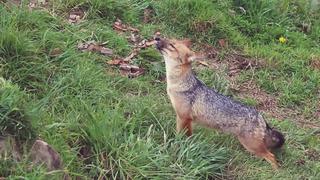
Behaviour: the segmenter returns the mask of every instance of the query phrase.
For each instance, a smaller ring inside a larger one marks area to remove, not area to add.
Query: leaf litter
[[[120,34],[128,33],[129,32],[130,33],[128,37],[127,38],[129,42],[133,44],[133,48],[130,53],[127,57],[117,57],[109,61],[107,61],[107,64],[110,65],[119,66],[121,76],[127,76],[125,77],[134,78],[143,75],[145,71],[145,69],[138,66],[132,64],[132,60],[137,56],[138,56],[141,49],[144,49],[152,46],[157,42],[153,39],[142,39],[139,33],[139,29],[133,27],[129,25],[125,24],[119,19],[118,19],[114,22],[113,27],[113,29]],[[159,35],[159,32],[155,33]]]
[[[119,66],[120,68],[121,75],[126,76],[130,78],[138,77],[139,76],[143,74],[144,74],[145,69],[144,71],[144,69],[134,65],[126,64],[122,64]]]
[[[69,23],[73,24],[77,24],[81,22],[86,16],[86,14],[84,10],[85,9],[79,8],[74,8],[69,12],[68,21]]]
[[[145,69],[138,66],[132,64],[132,59],[139,55],[140,50],[153,46],[157,42],[153,39],[142,39],[139,33],[139,29],[135,28],[123,23],[119,18],[113,23],[113,29],[120,34],[127,33],[125,32],[130,32],[130,36],[128,36],[128,41],[133,44],[133,49],[127,57],[115,57],[111,60],[106,62],[108,65],[119,66],[120,71],[121,75],[126,76],[132,78],[140,76],[145,73]],[[79,51],[86,52],[97,52],[106,56],[113,56],[113,50],[108,48],[104,47],[107,43],[98,43],[92,40],[85,42],[80,42],[77,47]],[[71,23],[78,23],[85,15],[84,11],[80,9],[70,10],[69,21]],[[158,32],[155,34],[159,35],[160,33]]]
[[[38,9],[44,8],[48,8],[49,5],[49,1],[47,0],[31,0],[28,4],[29,10]]]
[[[105,47],[103,46],[107,44],[105,43],[98,43],[93,40],[90,41],[84,42],[79,43],[77,47],[78,49],[79,50],[83,52],[97,52],[106,56],[110,56],[113,55],[113,50]]]
[[[257,69],[264,65],[261,61],[257,59],[251,58],[238,52],[234,50],[229,52],[225,55],[223,50],[220,50],[227,47],[227,41],[219,39],[219,43],[221,49],[216,48],[208,44],[203,44],[199,47],[204,50],[203,54],[205,54],[208,59],[207,61],[199,61],[198,63],[203,65],[206,66],[216,69],[220,68],[221,64],[226,64],[228,69],[228,76],[231,77],[236,76],[243,70]],[[222,58],[220,58],[223,57],[223,61]]]
[[[118,19],[114,22],[113,27],[113,29],[118,32],[124,32],[128,31],[135,32],[139,32],[139,30],[128,25],[121,23],[123,22],[119,19]]]

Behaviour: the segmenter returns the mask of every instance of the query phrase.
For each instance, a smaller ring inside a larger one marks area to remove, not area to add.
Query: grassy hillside
[[[265,0],[121,0],[51,0],[47,3],[30,8],[27,1],[18,4],[7,1],[0,2],[0,126],[2,136],[13,135],[19,143],[21,151],[26,152],[19,164],[9,157],[0,160],[0,177],[11,179],[42,179],[46,178],[61,179],[62,173],[68,173],[72,178],[93,179],[235,179],[315,179],[320,176],[320,18],[319,7],[306,1],[300,0],[269,1]],[[234,137],[196,126],[195,135],[189,138],[175,134],[175,115],[166,94],[165,72],[164,64],[159,53],[152,47],[141,50],[139,54],[133,58],[131,63],[145,69],[145,74],[135,78],[124,77],[118,67],[107,63],[114,59],[128,56],[134,47],[130,40],[130,32],[119,32],[113,29],[113,24],[118,17],[124,23],[139,29],[142,38],[150,39],[156,31],[160,31],[164,37],[189,38],[194,42],[194,49],[213,53],[212,58],[207,60],[208,66],[195,64],[195,72],[207,85],[216,89],[220,92],[259,109],[270,123],[285,134],[287,140],[283,149],[276,153],[282,167],[276,171],[265,161],[250,155]],[[63,160],[64,170],[48,172],[42,167],[31,168],[27,153],[35,138],[43,139],[59,152]],[[83,52],[76,49],[79,43],[93,40],[100,43],[107,42],[105,46],[113,50],[112,57],[93,52]],[[69,23],[69,16],[72,11],[84,12],[79,22]],[[284,43],[278,42],[281,37],[285,39]]]

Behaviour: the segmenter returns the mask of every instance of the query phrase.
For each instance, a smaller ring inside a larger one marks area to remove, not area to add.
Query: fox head
[[[198,59],[202,59],[205,57],[192,51],[190,48],[192,44],[190,40],[184,40],[168,39],[164,39],[156,38],[156,47],[160,52],[163,56],[165,61],[167,73],[169,71],[187,71],[189,68],[191,71],[191,64],[194,60]]]

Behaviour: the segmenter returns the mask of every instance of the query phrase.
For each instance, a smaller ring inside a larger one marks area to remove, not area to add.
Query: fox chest
[[[172,91],[169,90],[171,89],[167,89],[167,92],[173,107],[176,113],[180,116],[185,116],[192,117],[192,98],[186,94],[184,93]]]

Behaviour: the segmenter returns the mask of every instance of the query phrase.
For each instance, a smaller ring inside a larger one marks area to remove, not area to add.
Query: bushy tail
[[[265,139],[265,141],[267,148],[272,149],[276,149],[282,147],[283,143],[284,145],[285,139],[282,133],[274,129],[270,128],[270,127],[267,123],[267,133]]]

